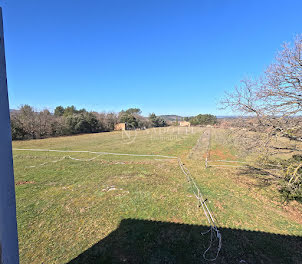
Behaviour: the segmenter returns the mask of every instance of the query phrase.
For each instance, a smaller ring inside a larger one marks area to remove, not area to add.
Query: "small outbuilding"
[[[119,124],[115,124],[114,129],[115,130],[117,131],[126,130],[126,123],[117,123]]]
[[[190,127],[190,122],[186,121],[180,121],[179,124],[179,126],[184,127]]]

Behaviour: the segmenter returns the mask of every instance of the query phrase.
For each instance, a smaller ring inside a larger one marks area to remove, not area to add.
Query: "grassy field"
[[[209,243],[209,234],[201,235],[209,227],[201,209],[197,207],[197,201],[178,165],[177,160],[158,157],[142,157],[102,155],[83,153],[45,152],[14,150],[14,161],[16,188],[18,227],[21,263],[206,263],[202,256]],[[284,203],[275,186],[265,185],[256,177],[247,173],[241,173],[241,168],[221,167],[205,169],[204,160],[209,138],[204,135],[205,128],[195,128],[188,130],[184,128],[160,128],[141,131],[132,131],[127,134],[120,132],[115,132],[25,141],[13,142],[13,148],[69,150],[83,150],[107,152],[141,154],[157,154],[180,157],[196,180],[214,213],[223,238],[222,249],[216,263],[287,263],[302,263],[302,205],[296,202]],[[212,128],[210,159],[215,160],[245,160],[233,147],[224,143],[225,130]],[[96,158],[90,161],[76,161],[69,157],[80,159]],[[215,254],[215,245],[209,253],[209,257]]]

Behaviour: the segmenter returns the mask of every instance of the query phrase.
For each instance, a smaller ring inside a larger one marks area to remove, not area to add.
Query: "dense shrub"
[[[149,115],[149,119],[151,123],[152,127],[163,127],[167,126],[167,124],[165,120],[161,117],[156,116],[153,112],[152,114]]]
[[[200,114],[194,117],[191,117],[189,120],[192,126],[193,125],[213,125],[217,123],[217,120],[216,116],[209,114]]]
[[[125,111],[123,109],[119,114],[118,121],[122,123],[126,123],[127,130],[128,129],[138,129],[136,128],[142,129],[152,126],[149,120],[141,115],[141,110],[138,108],[129,108],[129,109]]]
[[[80,114],[76,114],[68,115],[66,118],[67,131],[71,134],[86,133],[93,133],[102,131],[102,127],[100,123],[94,115],[94,114],[86,112],[84,112]]]

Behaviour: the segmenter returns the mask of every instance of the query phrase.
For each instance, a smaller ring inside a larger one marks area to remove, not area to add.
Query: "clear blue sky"
[[[231,90],[245,75],[258,75],[272,62],[274,55],[284,41],[291,41],[297,33],[302,33],[302,0],[295,0],[198,0],[194,1],[186,0],[88,0],[84,1],[76,0],[0,0],[0,4],[3,6],[10,107],[15,108],[23,104],[29,104],[39,109],[46,107],[52,109],[58,105],[74,105],[78,108],[101,111],[117,111],[131,107],[140,107],[144,113],[194,115],[199,113],[228,114],[217,109],[217,104],[225,90]]]

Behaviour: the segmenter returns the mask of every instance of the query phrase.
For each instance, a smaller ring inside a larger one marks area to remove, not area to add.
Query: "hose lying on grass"
[[[188,182],[190,182],[192,189],[193,192],[198,201],[199,205],[199,207],[202,207],[205,215],[207,219],[210,226],[209,230],[201,234],[203,234],[203,235],[209,232],[211,232],[211,237],[209,246],[204,253],[203,256],[205,260],[212,261],[216,260],[218,256],[222,246],[222,239],[221,234],[216,225],[213,216],[206,203],[207,199],[204,199],[201,192],[199,188],[195,182],[188,169],[185,167],[180,158],[178,158],[178,162],[180,167],[182,171],[187,177]],[[213,241],[213,238],[215,235],[218,240],[218,246],[217,253],[215,257],[210,259],[206,257],[207,252],[211,249]]]
[[[222,239],[221,234],[216,225],[214,219],[213,215],[207,205],[207,199],[204,199],[201,192],[199,188],[195,182],[189,171],[184,165],[180,158],[173,156],[158,155],[144,154],[138,154],[116,153],[105,152],[83,151],[76,151],[60,150],[38,149],[22,149],[14,148],[13,151],[29,151],[50,152],[73,153],[80,153],[99,154],[91,159],[80,159],[74,158],[70,156],[65,156],[58,160],[47,162],[38,165],[32,166],[27,167],[32,168],[45,165],[49,163],[55,163],[63,160],[67,158],[78,161],[91,161],[102,155],[128,156],[145,157],[158,157],[170,159],[177,159],[179,164],[180,168],[185,176],[186,176],[188,181],[191,185],[192,190],[195,196],[198,201],[199,207],[202,207],[207,220],[210,226],[209,230],[200,234],[204,235],[210,232],[211,233],[210,242],[208,247],[205,251],[203,255],[204,259],[210,261],[215,261],[218,256],[222,246]],[[207,252],[212,248],[214,237],[218,240],[218,245],[217,252],[214,258],[207,258]]]
[[[46,162],[36,165],[28,166],[24,168],[34,168],[39,166],[43,166],[48,164],[51,163],[56,163],[65,159],[69,159],[77,161],[91,161],[97,158],[102,155],[98,155],[90,159],[80,159],[74,158],[68,155],[69,156],[64,156],[61,158],[60,159],[47,162]]]

